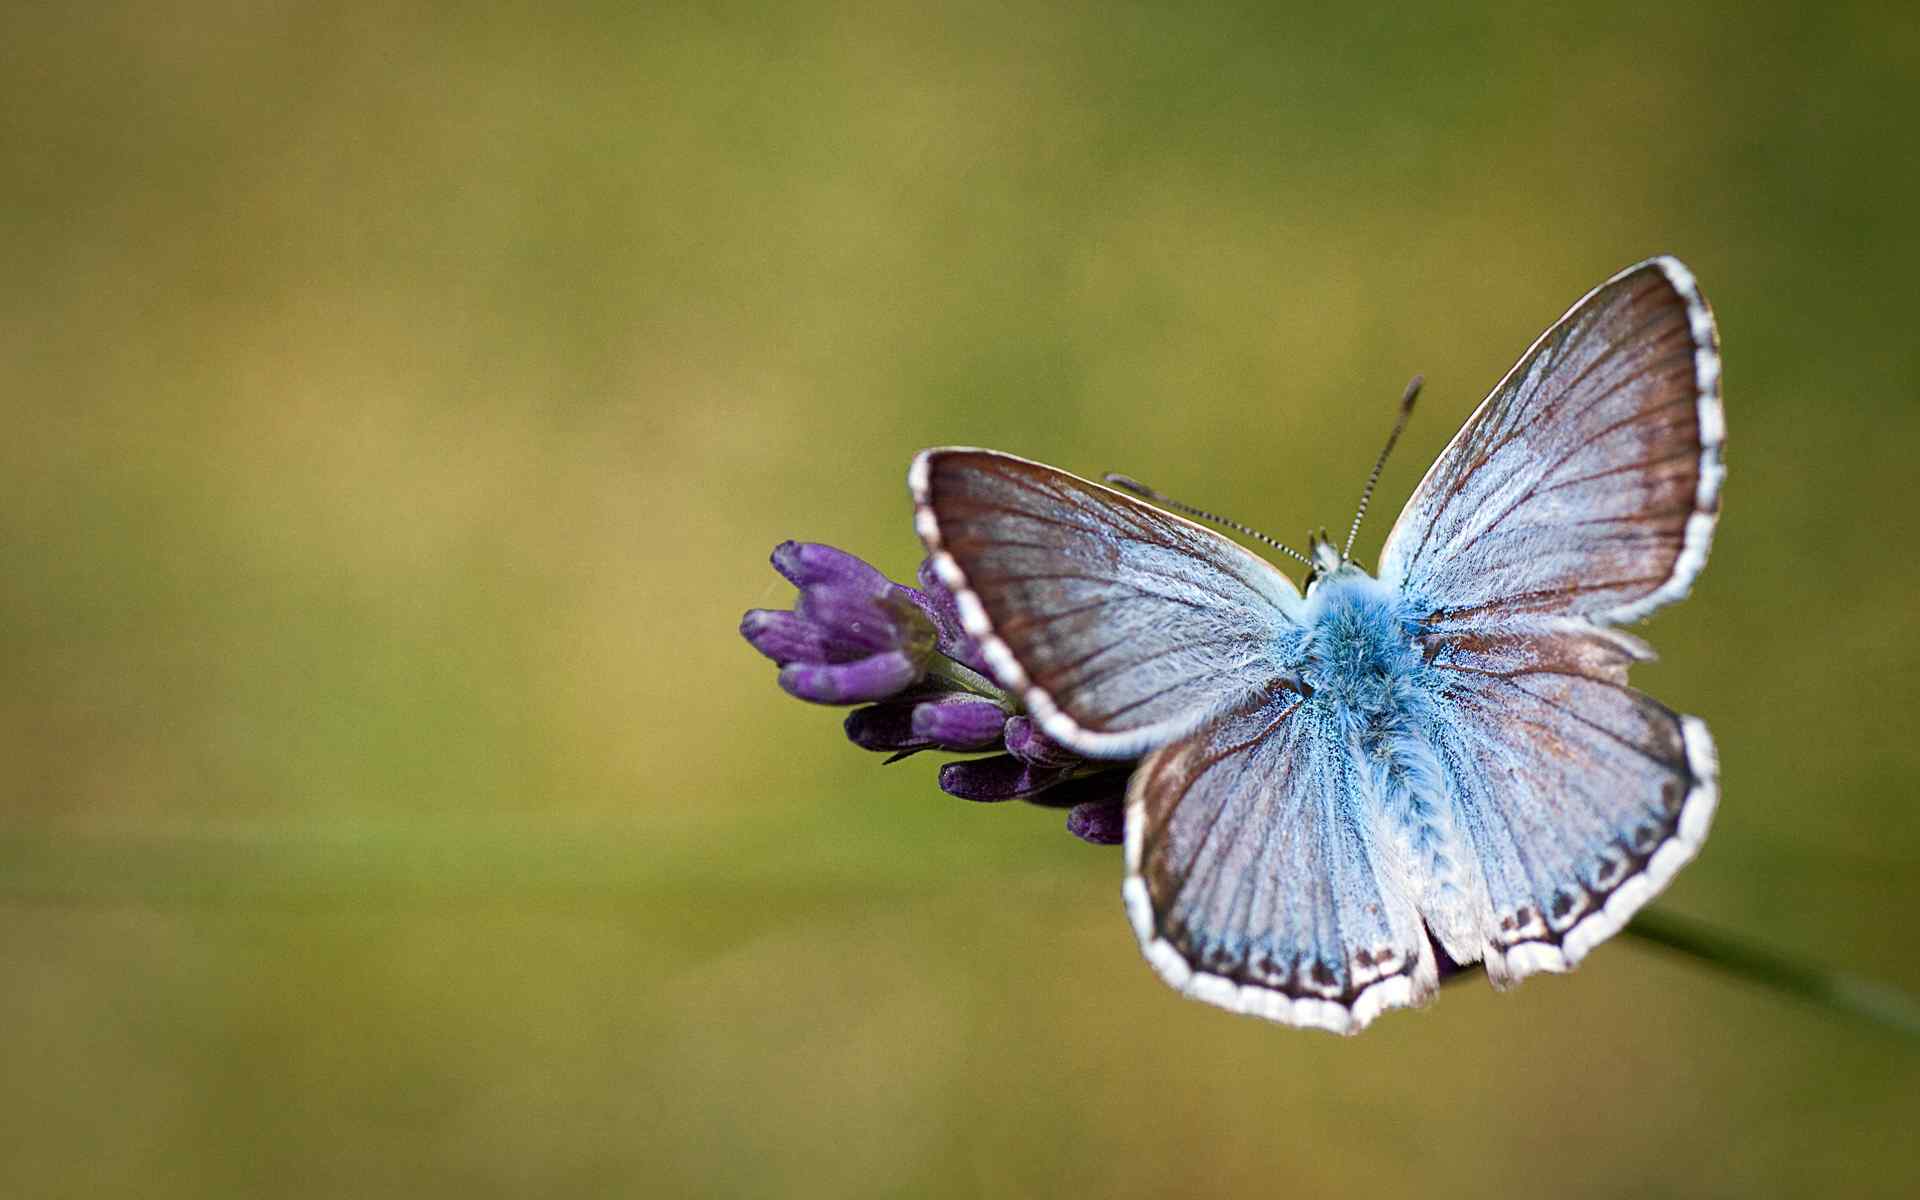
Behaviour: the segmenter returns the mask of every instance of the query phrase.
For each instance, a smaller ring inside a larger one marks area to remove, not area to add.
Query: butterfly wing
[[[1436,623],[1482,623],[1535,614],[1572,615],[1607,625],[1630,622],[1684,595],[1706,560],[1719,510],[1724,426],[1719,395],[1720,362],[1713,316],[1684,265],[1663,256],[1626,269],[1590,293],[1538,339],[1465,424],[1422,480],[1389,534],[1379,575],[1432,607]]]
[[[1217,714],[1265,690],[1284,673],[1273,651],[1301,601],[1291,582],[1270,564],[1211,531],[1115,491],[1040,464],[991,451],[958,448],[924,451],[909,472],[918,531],[989,663],[1051,736],[1083,755],[1130,758],[1190,732]]]
[[[1715,749],[1703,721],[1678,714],[1625,684],[1627,666],[1647,653],[1638,641],[1613,632],[1570,625],[1556,630],[1429,634],[1426,648],[1447,687],[1429,735],[1443,788],[1453,799],[1456,826],[1484,880],[1487,913],[1484,958],[1491,980],[1501,985],[1537,971],[1566,971],[1617,930],[1697,852],[1706,836],[1718,795]]]
[[[1281,685],[1239,704],[1219,721],[1146,757],[1130,782],[1126,828],[1127,878],[1124,887],[1129,916],[1149,960],[1166,982],[1196,999],[1295,1025],[1355,1033],[1383,1010],[1425,1001],[1437,984],[1437,964],[1412,899],[1375,865],[1362,768],[1333,706]]]
[[[1386,541],[1380,572],[1424,614],[1426,655],[1442,685],[1428,732],[1442,780],[1485,886],[1485,962],[1496,984],[1540,970],[1566,970],[1619,927],[1699,849],[1718,798],[1715,752],[1705,725],[1625,686],[1629,663],[1652,655],[1642,642],[1603,627],[1634,620],[1684,595],[1706,560],[1719,507],[1724,430],[1719,391],[1720,365],[1713,317],[1684,265],[1661,257],[1629,268],[1588,294],[1538,340],[1468,421],[1419,485]]]

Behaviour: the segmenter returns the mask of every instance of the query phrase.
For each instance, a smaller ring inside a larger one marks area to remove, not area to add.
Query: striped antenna
[[[1388,456],[1404,430],[1424,381],[1423,376],[1416,374],[1407,385],[1402,397],[1398,417],[1385,445],[1377,458],[1361,496],[1357,510],[1341,553],[1341,563],[1350,562],[1350,551],[1367,510],[1373,492]]]
[[[1232,529],[1261,542],[1312,567],[1313,561],[1305,555],[1262,533],[1236,521],[1173,499],[1131,477],[1116,473],[1106,473],[1102,479],[1108,484],[1188,515]]]

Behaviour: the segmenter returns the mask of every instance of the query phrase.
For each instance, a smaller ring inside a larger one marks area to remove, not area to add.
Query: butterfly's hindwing
[[[1039,464],[990,451],[948,449],[923,452],[911,472],[919,530],[944,581],[957,595],[963,616],[1001,680],[1017,691],[1049,733],[1082,754],[1129,758],[1189,731],[1216,712],[1265,688],[1279,673],[1273,650],[1299,599],[1290,581],[1272,566],[1217,534],[1102,486]]]
[[[1147,956],[1166,981],[1187,994],[1230,1008],[1293,1024],[1354,1033],[1384,1009],[1419,1003],[1434,989],[1437,968],[1411,897],[1376,868],[1366,780],[1348,732],[1328,703],[1279,685],[1196,734],[1147,756],[1131,781],[1127,817],[1127,909]]]
[[[1628,662],[1646,654],[1638,642],[1613,633],[1566,623],[1522,632],[1430,636],[1434,667],[1446,681],[1429,736],[1460,826],[1477,862],[1491,907],[1484,961],[1497,984],[1538,971],[1567,970],[1614,932],[1696,853],[1705,837],[1718,796],[1714,747],[1703,723],[1676,713],[1623,683]]]

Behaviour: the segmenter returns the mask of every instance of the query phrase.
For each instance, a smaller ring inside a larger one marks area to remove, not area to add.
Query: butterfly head
[[[1309,533],[1309,562],[1311,567],[1306,580],[1306,587],[1309,592],[1320,582],[1343,573],[1361,573],[1361,569],[1343,554],[1342,550],[1327,538],[1326,530]]]

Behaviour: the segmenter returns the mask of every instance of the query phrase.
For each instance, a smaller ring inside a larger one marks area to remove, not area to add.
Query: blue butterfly
[[[1084,756],[1140,760],[1127,789],[1124,904],[1147,959],[1166,982],[1193,998],[1294,1025],[1355,1033],[1384,1010],[1423,1003],[1437,990],[1440,958],[1482,963],[1497,988],[1539,971],[1568,971],[1660,890],[1703,844],[1717,799],[1717,757],[1706,725],[1626,686],[1629,665],[1653,656],[1647,644],[1616,629],[1684,596],[1709,554],[1724,473],[1719,351],[1713,316],[1687,267],[1664,256],[1627,268],[1585,296],[1531,346],[1438,457],[1388,535],[1376,577],[1315,535],[1304,594],[1276,567],[1220,534],[1124,493],[1012,455],[964,447],[927,450],[911,466],[917,530],[991,666],[1051,736]]]

